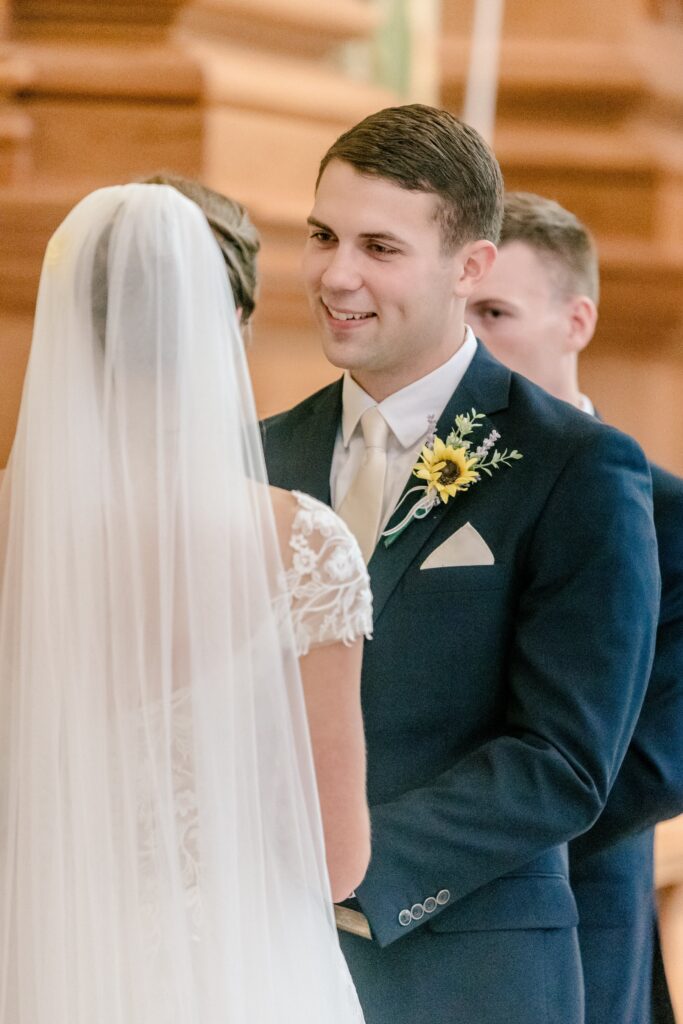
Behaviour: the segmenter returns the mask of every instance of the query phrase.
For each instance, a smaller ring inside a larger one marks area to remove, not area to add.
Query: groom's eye
[[[372,242],[368,244],[368,250],[377,255],[384,256],[397,254],[400,251],[396,249],[379,242]]]
[[[333,240],[333,235],[329,232],[321,230],[315,230],[310,233],[309,237],[311,240],[315,240],[323,244],[328,243]]]

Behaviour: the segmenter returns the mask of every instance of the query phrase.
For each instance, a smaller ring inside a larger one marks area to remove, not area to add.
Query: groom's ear
[[[454,292],[460,298],[468,299],[474,289],[486,275],[494,264],[497,253],[496,246],[490,241],[483,239],[465,243],[456,254],[454,267],[455,273],[455,281]]]

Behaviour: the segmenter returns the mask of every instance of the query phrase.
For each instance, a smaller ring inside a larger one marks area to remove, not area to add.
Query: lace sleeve
[[[372,600],[368,574],[357,542],[344,523],[329,507],[305,494],[293,492],[298,506],[292,525],[290,545],[293,554],[290,568],[285,571],[285,586],[290,606],[298,655],[305,655],[311,648],[341,641],[348,645],[361,636],[372,637]]]

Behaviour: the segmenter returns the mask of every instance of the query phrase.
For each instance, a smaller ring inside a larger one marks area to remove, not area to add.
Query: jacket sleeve
[[[400,910],[432,893],[449,892],[448,906],[588,829],[604,806],[636,724],[651,667],[659,602],[659,572],[652,514],[650,470],[637,444],[607,427],[577,446],[565,463],[536,522],[525,563],[520,569],[524,578],[514,620],[504,685],[505,702],[499,734],[484,741],[431,783],[371,809],[373,853],[368,873],[355,894],[379,944],[386,945],[425,924],[425,918],[405,925],[399,921]],[[428,918],[432,920],[445,908],[439,905]]]

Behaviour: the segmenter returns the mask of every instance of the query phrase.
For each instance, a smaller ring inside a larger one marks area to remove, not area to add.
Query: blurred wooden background
[[[14,431],[42,254],[49,236],[70,207],[95,186],[132,180],[162,168],[195,177],[246,202],[263,235],[262,288],[250,356],[260,412],[267,414],[284,408],[337,375],[320,356],[297,273],[319,157],[340,132],[376,108],[415,99],[439,102],[458,114],[462,108],[473,0],[269,0],[0,0],[0,466],[5,464]],[[683,61],[683,5],[680,0],[572,0],[518,0],[506,9],[495,147],[509,187],[528,189],[556,198],[580,215],[597,235],[602,259],[603,296],[598,334],[583,360],[583,385],[606,418],[636,436],[652,458],[683,474]],[[426,5],[439,17],[425,18]]]

